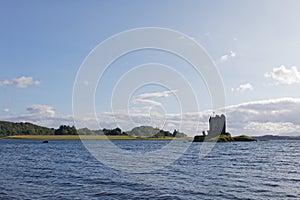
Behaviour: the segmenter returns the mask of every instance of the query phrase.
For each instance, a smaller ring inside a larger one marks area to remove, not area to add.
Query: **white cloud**
[[[131,102],[133,105],[140,104],[153,106],[161,106],[162,104],[158,101],[157,100],[159,99],[168,97],[173,94],[177,92],[176,90],[167,90],[169,91],[155,92],[143,93],[136,96],[135,96]],[[145,108],[141,108],[144,110],[145,110]]]
[[[135,104],[144,104],[149,105],[160,106],[161,104],[160,102],[148,99],[136,99],[132,100],[132,103]]]
[[[291,133],[299,132],[300,122],[298,115],[300,108],[300,99],[290,98],[282,98],[278,99],[274,99],[248,102],[241,104],[226,107],[227,124],[228,131],[235,135],[240,135],[244,134],[253,136],[257,135],[274,134],[284,134],[288,135]],[[196,134],[201,134],[201,130],[208,130],[208,120],[213,111],[209,110],[204,110],[206,111],[177,114],[166,113],[164,117],[158,116],[157,115],[157,120],[161,119],[165,120],[162,127],[158,127],[171,131],[178,129],[184,132],[190,136],[194,136]],[[129,114],[124,111],[118,111],[115,113],[102,113],[98,115],[102,127],[112,128],[118,126],[125,130],[129,130],[135,126],[144,125],[153,125],[153,119],[150,118],[155,116],[148,114],[133,113]],[[199,126],[198,132],[196,132],[196,127]]]
[[[239,91],[243,92],[249,90],[253,90],[253,86],[249,83],[245,83],[247,84],[242,84],[238,87],[236,88],[232,88],[232,91]]]
[[[48,105],[34,104],[35,105],[28,106],[26,110],[27,110],[28,113],[15,116],[0,116],[0,120],[10,121],[17,122],[28,122],[43,126],[54,128],[56,128],[63,124],[68,125],[74,125],[74,121],[72,116],[70,115],[57,114],[52,106]],[[84,117],[80,120],[84,121],[86,120]],[[88,124],[88,121],[85,122]],[[91,118],[88,119],[91,120]]]
[[[300,130],[300,125],[296,125],[290,122],[251,122],[244,127],[244,128],[252,131],[256,131],[268,133],[270,132],[271,133],[275,132],[279,134],[295,132],[294,131]]]
[[[294,98],[281,98],[277,99],[273,99],[257,101],[253,101],[226,107],[227,125],[228,131],[235,135],[240,135],[244,134],[249,135],[282,134],[288,135],[298,133],[300,132],[300,122],[299,117],[300,103],[300,99]],[[98,113],[99,122],[103,128],[114,128],[118,126],[124,130],[129,130],[136,126],[143,125],[153,125],[153,122],[157,123],[159,119],[165,121],[158,124],[164,124],[163,129],[171,131],[178,129],[184,132],[190,136],[194,136],[196,134],[201,134],[201,130],[208,130],[208,119],[212,112],[211,110],[207,110],[199,112],[175,114],[166,113],[164,117],[154,115],[142,113],[132,113],[128,114],[128,111],[117,110],[115,113],[109,112]],[[32,105],[27,108],[28,114],[26,114],[15,116],[0,116],[0,120],[19,121],[26,121],[45,126],[52,127],[57,127],[62,124],[73,125],[74,123],[72,115],[64,115],[55,112],[53,107],[49,105]],[[88,127],[94,129],[100,128],[93,123],[95,120],[93,114],[86,116],[82,116],[75,118],[79,123],[77,128]],[[200,127],[196,133],[196,126]]]
[[[258,129],[250,131],[249,126],[253,128],[253,124],[261,124],[272,125],[277,124],[281,126],[287,123],[295,125],[293,130],[290,128],[285,129],[285,133],[294,132],[299,132],[299,129],[294,128],[300,125],[300,121],[298,118],[298,113],[300,109],[300,99],[290,98],[280,98],[278,99],[274,99],[258,101],[254,101],[232,106],[227,107],[226,112],[230,119],[229,126],[235,129],[240,132],[243,132],[254,135],[273,134],[281,134],[283,129],[275,129],[269,130],[265,128],[264,129]]]
[[[173,91],[167,91],[157,92],[147,93],[143,93],[137,96],[136,99],[151,99],[162,98],[167,97],[176,92],[176,90],[171,90]]]
[[[44,117],[54,117],[56,113],[55,112],[53,107],[49,105],[47,105],[35,104],[30,106],[26,109],[30,114],[35,115],[36,115]]]
[[[10,111],[10,109],[8,108],[4,108],[2,111],[6,113],[9,113]]]
[[[220,60],[223,62],[230,60],[229,59],[229,55],[226,54],[226,55],[221,56]]]
[[[232,51],[230,51],[230,57],[233,57],[231,58],[236,57],[236,53]]]
[[[17,78],[9,80],[4,80],[0,82],[0,86],[4,86],[11,85],[18,88],[26,88],[30,85],[39,85],[40,83],[40,81],[39,80],[35,80],[31,77],[22,76],[22,77]]]
[[[57,114],[54,109],[54,107],[50,105],[34,104],[35,105],[31,105],[26,108],[27,113],[26,114],[22,114],[15,116],[9,115],[11,116],[0,116],[0,120],[10,121],[19,122],[30,122],[38,125],[55,128],[62,124],[71,125],[75,124],[74,123],[73,117],[70,115]]]
[[[231,50],[229,54],[224,54],[226,55],[221,56],[220,60],[222,61],[220,62],[225,62],[230,60],[232,58],[236,57],[236,53],[232,51]]]
[[[293,66],[289,69],[287,68],[283,65],[281,65],[281,66],[277,68],[273,68],[272,72],[268,72],[263,75],[267,78],[273,79],[275,82],[275,84],[285,84],[292,85],[290,84],[300,83],[300,74],[296,66]]]

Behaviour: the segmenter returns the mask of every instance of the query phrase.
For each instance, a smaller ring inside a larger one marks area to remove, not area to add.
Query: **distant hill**
[[[159,133],[160,130],[158,128],[154,128],[150,126],[138,126],[140,127],[136,127],[132,129],[133,130],[127,132],[128,135],[139,137],[152,137],[158,133]]]
[[[287,136],[296,137],[300,137],[300,132],[290,132],[288,133],[284,133],[278,135],[280,136]]]
[[[187,135],[176,130],[172,133],[168,131],[157,129],[159,128],[154,128],[150,126],[140,126],[133,128],[131,131],[125,132],[129,135],[137,137],[152,137],[156,138],[165,137],[177,137],[175,138],[187,137]]]
[[[270,140],[300,140],[300,136],[288,136],[272,135],[266,135],[262,136],[256,136],[252,137],[254,138],[261,141]]]

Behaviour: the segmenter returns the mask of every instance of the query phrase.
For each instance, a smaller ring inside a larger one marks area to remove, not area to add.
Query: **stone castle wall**
[[[221,116],[217,115],[214,117],[210,117],[209,122],[209,129],[208,134],[210,135],[214,135],[225,134],[226,132],[226,119],[225,115],[222,114]]]

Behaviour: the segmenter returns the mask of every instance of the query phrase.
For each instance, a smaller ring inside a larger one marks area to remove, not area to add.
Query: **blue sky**
[[[72,93],[74,81],[78,70],[84,59],[95,46],[114,34],[134,28],[149,27],[160,27],[172,29],[187,34],[204,47],[217,66],[223,79],[228,109],[228,114],[237,118],[243,118],[243,114],[229,109],[237,108],[240,112],[241,105],[257,105],[255,109],[246,109],[244,115],[251,116],[255,113],[256,118],[246,119],[242,122],[243,126],[235,126],[234,119],[228,119],[232,126],[232,130],[237,132],[244,131],[248,132],[281,134],[288,129],[290,133],[294,133],[300,126],[300,122],[295,118],[276,118],[273,113],[290,113],[286,116],[293,116],[295,111],[299,111],[300,67],[300,24],[299,1],[191,1],[58,1],[2,1],[0,3],[0,108],[2,120],[23,121],[31,121],[42,125],[57,126],[61,123],[72,123]],[[194,76],[188,65],[179,59],[165,53],[156,51],[144,51],[131,54],[117,61],[104,78],[105,84],[98,89],[96,97],[97,101],[96,108],[99,113],[111,111],[109,98],[115,83],[122,74],[131,67],[142,63],[155,62],[166,64],[183,73],[192,84],[199,85],[197,97],[203,100],[199,106],[201,110],[210,110],[210,100],[203,81]],[[176,114],[178,108],[173,95],[165,95],[151,100],[164,105],[167,113]],[[165,88],[153,86],[143,88],[135,92],[136,96],[146,93],[164,92]],[[275,104],[279,104],[270,110],[264,108]],[[268,120],[257,116],[270,116]],[[200,119],[205,123],[207,115]],[[130,126],[123,125],[125,129],[130,129]],[[179,92],[181,88],[171,88]],[[115,126],[112,122],[105,126]],[[169,129],[178,126],[174,123]],[[122,71],[119,66],[125,66]]]

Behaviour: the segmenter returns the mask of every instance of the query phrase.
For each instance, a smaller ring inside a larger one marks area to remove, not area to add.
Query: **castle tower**
[[[226,118],[224,114],[220,115],[222,116],[217,115],[209,118],[209,128],[208,135],[214,136],[215,135],[225,134],[226,132]]]

